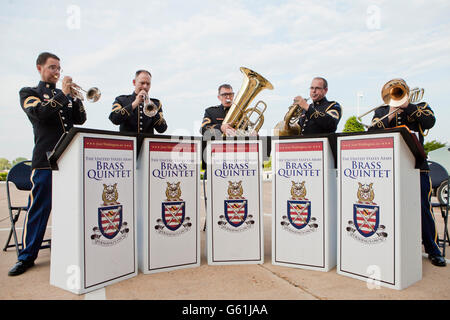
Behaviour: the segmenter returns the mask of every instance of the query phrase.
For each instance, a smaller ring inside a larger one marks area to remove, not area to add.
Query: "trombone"
[[[71,93],[74,98],[78,98],[79,100],[84,101],[83,92],[86,94],[86,98],[88,101],[93,103],[98,101],[99,100],[101,96],[101,92],[97,87],[93,87],[87,90],[88,91],[85,90],[75,83],[72,82],[71,87]],[[59,80],[57,81],[62,81],[60,77],[59,79],[55,74],[55,77]]]
[[[382,91],[382,98],[385,103],[378,106],[372,109],[357,117],[357,121],[367,128],[375,126],[386,118],[401,111],[400,105],[401,107],[405,102],[409,101],[409,103],[416,103],[422,100],[424,93],[424,89],[417,87],[410,90],[405,81],[401,79],[393,79],[388,82],[383,86]],[[364,124],[361,119],[368,114],[375,111],[379,108],[388,106],[395,107],[395,109],[382,117],[373,121],[370,125]]]

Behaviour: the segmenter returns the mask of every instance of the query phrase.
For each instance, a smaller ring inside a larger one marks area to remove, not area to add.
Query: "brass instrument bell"
[[[397,78],[389,81],[383,86],[381,92],[381,96],[385,104],[380,105],[372,109],[357,117],[357,121],[367,128],[373,127],[386,118],[400,111],[402,105],[409,101],[409,103],[417,103],[421,101],[423,97],[424,93],[424,88],[417,88],[410,89],[409,87],[403,79]],[[379,108],[389,106],[397,108],[382,117],[373,121],[370,125],[364,124],[361,119],[368,114],[375,112]]]
[[[264,89],[273,89],[273,85],[265,78],[256,72],[245,67],[241,67],[240,69],[244,74],[245,77],[241,87],[232,104],[226,116],[223,121],[224,124],[228,123],[232,127],[235,129],[238,136],[246,136],[250,135],[254,132],[258,132],[264,122],[264,118],[263,114],[267,107],[266,103],[259,100],[253,108],[249,108],[249,105],[259,92]],[[264,104],[264,109],[257,108],[259,104]],[[253,120],[251,116],[255,113],[257,114],[257,118]]]

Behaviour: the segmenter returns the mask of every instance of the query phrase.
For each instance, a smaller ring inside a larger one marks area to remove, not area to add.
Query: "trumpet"
[[[301,130],[300,126],[298,122],[304,111],[298,104],[294,103],[288,108],[288,112],[285,114],[284,119],[277,124],[274,129],[274,136],[298,136],[301,134]],[[307,101],[311,99],[309,98],[304,100]]]
[[[386,118],[402,110],[400,107],[401,106],[408,101],[411,103],[417,103],[421,101],[423,97],[424,93],[424,89],[416,87],[410,90],[406,82],[402,79],[394,79],[389,81],[383,86],[381,94],[382,98],[385,103],[378,106],[372,109],[357,117],[357,121],[367,128],[375,126]],[[368,114],[375,111],[380,108],[387,106],[395,107],[395,109],[384,116],[378,119],[374,119],[370,125],[364,124],[361,119]]]
[[[143,112],[146,116],[150,117],[154,117],[159,111],[161,107],[161,104],[159,107],[151,100],[147,94],[143,95],[144,102],[143,105]]]
[[[86,98],[88,101],[93,103],[98,101],[99,100],[101,96],[101,92],[97,87],[93,87],[87,90],[88,91],[85,90],[75,83],[72,82],[71,87],[71,94],[74,98],[78,98],[79,100],[84,101],[83,92],[86,94]],[[59,78],[58,80],[58,76],[55,75],[59,82],[61,79]]]

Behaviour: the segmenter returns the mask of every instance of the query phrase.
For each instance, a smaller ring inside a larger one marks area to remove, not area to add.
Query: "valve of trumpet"
[[[82,101],[84,101],[84,98],[80,91],[75,88],[76,87],[71,87],[71,89],[70,93],[73,98],[76,98]]]

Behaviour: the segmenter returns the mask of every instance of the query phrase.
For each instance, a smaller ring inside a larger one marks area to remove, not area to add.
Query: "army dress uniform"
[[[332,101],[328,101],[325,97],[319,101],[311,103],[309,106],[308,111],[302,113],[298,123],[301,129],[301,135],[334,133],[336,130],[342,114],[341,111],[341,107],[338,102]]]
[[[157,99],[151,98],[151,101],[156,104],[156,106],[160,107],[158,112],[154,117],[149,117],[144,114],[144,106],[141,104],[133,110],[132,105],[133,102],[136,98],[136,93],[134,92],[130,95],[122,95],[117,97],[114,102],[109,118],[114,125],[120,125],[119,132],[148,133],[153,134],[155,128],[158,133],[162,133],[166,131],[168,126],[163,116],[162,103]]]
[[[402,113],[396,113],[390,123],[387,117],[385,118],[374,127],[370,127],[369,131],[377,130],[378,129],[391,128],[403,125],[407,126],[412,131],[417,132],[419,140],[423,146],[424,140],[424,130],[428,130],[434,126],[436,120],[433,112],[426,102],[424,102],[417,104],[409,104]],[[375,112],[372,120],[372,124],[389,113],[390,108],[388,105],[377,108]],[[429,170],[427,163],[425,163],[423,168]]]
[[[51,209],[52,185],[52,175],[46,152],[52,151],[61,136],[76,124],[82,125],[86,120],[86,114],[82,102],[78,99],[67,96],[53,84],[40,81],[37,87],[26,87],[21,89],[19,93],[21,106],[32,124],[35,144],[32,157],[32,169],[31,181],[33,185],[28,202],[28,208],[24,223],[23,238],[23,247],[19,255],[19,261],[33,262],[36,258],[43,239]]]
[[[231,107],[226,108],[222,105],[208,107],[205,111],[200,131],[203,137],[202,144],[202,163],[201,167],[205,170],[205,178],[206,176],[206,167],[207,169],[206,161],[203,157],[205,157],[205,151],[207,142],[211,137],[220,138],[224,135],[221,130],[221,126],[226,115]]]
[[[213,106],[206,109],[205,112],[200,130],[202,135],[206,137],[210,136],[221,137],[222,135],[221,126],[225,117],[228,112],[229,108],[225,108],[222,104],[217,106]]]
[[[427,103],[423,102],[418,104],[409,104],[402,113],[396,113],[391,121],[386,117],[368,130],[371,131],[381,130],[387,128],[391,128],[404,125],[417,134],[420,142],[423,146],[424,140],[424,132],[434,126],[436,119],[432,110]],[[437,242],[437,235],[433,212],[430,205],[431,197],[431,181],[429,175],[429,167],[427,161],[424,161],[420,168],[421,204],[422,236],[422,240],[426,253],[433,255],[441,255]],[[377,108],[371,122],[374,123],[389,113],[389,105]]]

